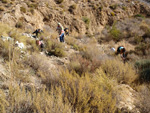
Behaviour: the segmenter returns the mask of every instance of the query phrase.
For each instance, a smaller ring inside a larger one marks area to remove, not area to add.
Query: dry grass
[[[135,81],[137,77],[136,73],[132,65],[128,63],[125,64],[121,61],[117,59],[110,59],[112,60],[108,60],[103,63],[105,64],[102,64],[102,68],[110,78],[115,79],[117,79],[118,83],[131,83]]]
[[[91,73],[95,72],[96,69],[100,67],[101,63],[101,60],[95,59],[94,58],[91,60],[87,59],[80,55],[71,55],[70,62],[68,66],[68,68],[70,71],[74,71],[80,75],[81,76],[87,72],[93,72]]]
[[[91,112],[98,113],[109,112],[113,113],[115,110],[115,101],[112,96],[111,93],[111,89],[112,87],[110,83],[111,83],[101,69],[99,69],[95,75],[96,76],[92,76],[88,74],[87,74],[83,77],[80,78],[75,72],[70,73],[67,71],[62,71],[58,79],[57,80],[49,79],[47,81],[47,87],[53,87],[53,86],[57,89],[58,87],[61,88],[63,100],[65,103],[69,103],[69,105],[72,105],[72,111],[83,113]],[[49,78],[51,78],[50,76]]]
[[[3,96],[3,97],[1,96],[2,99],[1,99],[0,103],[2,103],[0,109],[4,113],[7,111],[8,112],[24,113],[22,112],[30,113],[38,112],[39,113],[45,112],[46,113],[57,113],[62,112],[67,113],[71,113],[71,106],[68,104],[64,104],[60,89],[59,88],[56,90],[53,89],[51,92],[47,91],[44,89],[40,91],[38,91],[34,88],[31,89],[31,91],[26,90],[26,88],[24,87],[18,87],[20,86],[14,87],[10,85],[9,88],[9,92],[7,98]]]
[[[15,87],[11,85],[9,85],[9,92],[6,97],[2,90],[1,92],[0,99],[0,111],[5,112],[14,112],[18,113],[27,112],[34,113],[32,112],[58,113],[62,112],[67,113],[86,113],[88,112],[101,113],[105,112],[110,113],[114,113],[116,109],[115,104],[115,98],[114,100],[111,93],[112,89],[112,83],[106,76],[100,68],[95,75],[96,76],[92,76],[88,74],[87,73],[85,77],[80,78],[77,74],[73,73],[69,73],[68,71],[63,71],[61,72],[59,77],[55,83],[54,83],[52,79],[48,82],[47,83],[47,88],[45,88],[39,90],[35,90],[37,89],[33,87],[32,86],[30,90],[25,87],[21,87],[17,85]],[[46,90],[50,88],[50,91]]]

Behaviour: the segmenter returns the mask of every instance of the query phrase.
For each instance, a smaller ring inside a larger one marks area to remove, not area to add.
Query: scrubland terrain
[[[149,0],[96,0],[0,0],[0,36],[2,36],[0,40],[0,113],[82,113],[150,113],[150,98],[149,100],[150,92],[150,7]],[[44,39],[45,47],[42,53],[40,48],[36,45],[36,40],[24,34],[30,34],[37,28],[43,29],[44,33],[41,33],[39,37]],[[64,27],[69,27],[70,36],[65,36],[65,43],[60,43],[58,40],[58,33],[56,32],[57,22],[61,22]],[[117,57],[111,49],[112,47],[116,49],[120,45],[125,47],[128,53],[128,61],[124,64],[119,55]],[[18,48],[15,44],[16,41],[22,42],[26,47],[22,49]],[[4,41],[2,37],[10,37],[14,40],[6,40]]]

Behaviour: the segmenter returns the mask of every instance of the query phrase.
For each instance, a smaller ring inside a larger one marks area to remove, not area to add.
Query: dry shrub
[[[49,41],[51,40],[47,40],[46,43],[46,48],[49,55],[53,55],[58,57],[62,57],[66,56],[66,54],[64,50],[65,49],[63,44],[58,42],[54,40]]]
[[[73,70],[74,71],[80,75],[80,76],[85,73],[88,72],[94,72],[98,67],[99,69],[100,64],[101,66],[101,61],[97,59],[93,59],[91,60],[87,59],[80,55],[72,55],[70,59],[70,65],[69,63],[68,68],[71,72]]]
[[[11,30],[9,26],[0,22],[0,29],[1,27],[0,32],[0,36],[8,34],[9,31]]]
[[[72,37],[68,37],[65,39],[67,44],[72,46],[74,50],[75,49],[77,51],[81,51],[85,50],[85,46],[77,42],[77,39],[76,39]]]
[[[10,46],[11,43],[7,41],[5,42],[4,43],[1,39],[0,42],[0,53],[2,57],[6,60],[9,60],[9,56],[12,55],[12,51],[10,51],[12,48],[11,44]]]
[[[98,47],[94,46],[96,45],[90,44],[90,46],[86,46],[84,50],[82,51],[81,52],[81,53],[83,57],[84,58],[85,58],[92,61],[94,59],[99,59],[100,53],[100,49],[99,51]]]
[[[18,21],[15,26],[17,28],[23,28],[23,26],[22,22]]]
[[[9,61],[10,69],[10,73],[12,77],[13,75],[13,78],[17,81],[19,81],[23,83],[29,83],[31,81],[30,78],[32,75],[29,70],[29,68],[27,65],[26,67],[24,63],[23,65],[23,60],[25,59],[19,60],[19,55],[14,53],[13,52],[13,57],[11,61]]]
[[[65,40],[67,44],[72,46],[77,43],[77,40],[75,38],[71,37],[67,37]]]
[[[58,78],[58,74],[56,73],[58,73],[58,69],[56,69],[56,65],[52,64],[52,63],[46,56],[35,53],[32,54],[34,55],[32,55],[26,60],[27,64],[31,66],[35,71],[36,69],[37,74],[41,77],[43,83],[48,84],[46,83],[51,81],[49,80],[53,80],[53,81]]]
[[[49,113],[58,113],[62,112],[67,113],[88,113],[86,112],[102,113],[106,112],[109,113],[114,113],[116,109],[116,106],[115,108],[116,102],[114,98],[113,100],[112,93],[112,83],[106,76],[104,72],[100,69],[95,74],[95,76],[90,75],[86,73],[85,77],[80,78],[77,74],[73,73],[69,73],[68,71],[62,71],[58,80],[57,79],[57,84],[52,84],[52,78],[49,82],[51,85],[50,91],[48,90],[49,86],[45,89],[45,88],[39,90],[35,90],[37,89],[33,87],[32,86],[30,90],[25,87],[21,87],[17,85],[15,87],[11,85],[10,84],[7,95],[6,97],[2,91],[1,90],[0,101],[0,111],[2,111],[21,113],[26,112],[30,113],[37,112],[37,113],[42,112]]]
[[[113,113],[115,110],[115,100],[112,98],[110,85],[107,81],[106,83],[107,79],[109,81],[106,76],[102,71],[98,70],[99,72],[93,77],[89,75],[85,75],[85,77],[79,78],[79,77],[74,75],[74,77],[70,74],[67,72],[63,72],[61,75],[61,85],[63,90],[64,96],[64,101],[68,103],[69,102],[77,112],[82,113],[92,112],[97,113],[101,113],[105,112],[109,113],[109,112]]]
[[[31,91],[26,90],[26,88],[25,87],[21,87],[17,86],[18,87],[10,86],[9,87],[9,92],[7,97],[1,96],[0,97],[2,98],[2,102],[1,100],[0,103],[3,103],[0,108],[0,111],[3,111],[3,113],[7,111],[7,112],[24,113],[36,113],[34,112],[41,113],[58,113],[62,112],[67,113],[71,113],[71,107],[68,103],[64,104],[63,101],[62,95],[60,89],[55,90],[53,89],[52,88],[51,92],[47,91],[44,89],[40,91],[38,91],[34,88],[31,88]]]
[[[136,53],[136,54],[141,55],[147,55],[150,48],[150,44],[149,43],[145,43],[143,42],[139,44],[135,47]]]
[[[64,103],[68,103],[73,106],[72,107],[73,109],[71,110],[76,112],[83,113],[92,112],[97,113],[101,113],[105,112],[110,113],[114,113],[115,109],[116,109],[115,104],[115,98],[114,100],[111,93],[113,84],[106,76],[104,72],[100,69],[99,68],[93,77],[93,75],[85,74],[85,76],[80,78],[78,74],[74,73],[75,72],[70,73],[67,71],[62,71],[60,74],[59,78],[55,84],[51,84],[53,83],[53,80],[50,80],[49,83],[51,85],[47,85],[48,87],[50,86],[54,86],[55,88],[60,87],[62,92],[62,95]]]
[[[147,69],[145,68],[150,68],[150,60],[148,59],[144,59],[142,60],[136,61],[135,63],[135,67],[139,69],[140,70]]]
[[[68,64],[68,68],[70,71],[74,71],[73,70],[81,76],[83,74],[90,71],[91,66],[90,61],[89,61],[81,56],[79,55],[74,55],[76,56],[71,56],[73,57],[69,60],[71,60],[69,66]]]
[[[35,53],[32,54],[34,55],[32,55],[28,58],[26,62],[31,66],[32,66],[33,69],[36,70],[42,71],[46,73],[46,74],[50,74],[51,73],[51,69],[54,68],[55,68],[53,64],[50,63],[52,62],[48,59],[49,58],[44,55],[39,54]]]
[[[51,39],[57,39],[58,35],[57,37],[57,33],[53,33],[52,35],[51,33]]]
[[[33,52],[39,52],[40,50],[39,45],[38,47],[35,40],[33,40],[27,39],[26,42],[27,46],[31,46],[27,48],[28,51]]]
[[[26,40],[29,38],[26,37],[21,35],[22,31],[22,30],[9,27],[8,25],[0,23],[0,29],[1,27],[0,32],[0,36],[8,37],[6,36],[8,36],[14,39],[14,41],[18,41],[23,43],[26,44]],[[22,17],[22,19],[23,19],[23,18]]]
[[[118,83],[132,83],[137,77],[136,73],[134,69],[131,64],[127,63],[125,64],[121,61],[117,59],[110,59],[112,60],[107,60],[102,64],[102,68],[110,78],[117,79]]]
[[[6,96],[2,90],[0,88],[0,95],[1,93],[0,98],[0,112],[2,113],[6,113],[6,108],[9,104],[7,100],[6,101]]]

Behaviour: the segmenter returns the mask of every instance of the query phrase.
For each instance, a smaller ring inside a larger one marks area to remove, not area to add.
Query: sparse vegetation
[[[114,25],[110,31],[110,38],[111,36],[113,40],[117,41],[121,40],[121,36],[120,38],[121,34],[120,30],[118,30]]]
[[[110,13],[112,14],[110,15],[115,16],[115,13],[113,12]]]
[[[137,77],[136,73],[133,69],[133,67],[129,64],[128,63],[124,64],[124,63],[118,60],[107,60],[107,62],[106,60],[102,66],[102,69],[106,72],[107,76],[108,76],[113,79],[118,79],[116,80],[120,83],[131,83],[135,81]]]
[[[26,8],[24,7],[20,7],[20,11],[23,13],[26,13]]]
[[[37,3],[31,3],[33,4],[28,3],[28,7],[31,8],[35,9],[39,6],[38,5]]]
[[[150,60],[148,59],[143,59],[145,60],[140,60],[135,63],[135,66],[138,70],[139,75],[138,82],[143,83],[144,82],[149,83],[150,81],[150,76],[149,78],[150,72]]]
[[[86,23],[85,24],[89,25],[90,21],[90,19],[89,18],[84,16],[83,18],[82,16],[82,20]]]
[[[3,23],[0,23],[0,36],[2,36],[0,40],[0,112],[5,113],[119,113],[136,111],[136,109],[142,113],[149,112],[150,108],[149,106],[150,100],[148,97],[150,93],[150,59],[149,61],[150,55],[150,20],[148,17],[149,11],[148,7],[144,8],[144,4],[140,5],[137,1],[130,4],[131,0],[124,1],[123,4],[118,2],[101,0],[76,0],[72,1],[60,0],[24,0],[24,2],[20,2],[17,0],[0,0],[0,11],[2,15],[0,19]],[[69,29],[69,35],[65,35],[65,43],[60,43],[58,39],[59,35],[55,30],[58,21],[65,27]],[[128,55],[127,62],[123,63],[123,58],[115,54],[118,46],[124,46]],[[43,33],[39,34],[38,38],[32,37],[32,32],[38,28],[43,30]],[[16,43],[16,41],[23,43],[26,48],[20,48]],[[41,49],[40,40],[44,42],[44,48]],[[134,15],[138,12],[143,14]]]
[[[113,10],[115,10],[116,9],[118,5],[116,4],[112,5],[109,7]]]
[[[74,10],[75,9],[77,8],[77,5],[75,4],[74,4],[69,7]]]
[[[134,16],[137,17],[145,18],[146,17],[141,14],[137,14],[137,15]]]
[[[22,28],[23,26],[22,22],[17,22],[15,26],[17,28]]]
[[[46,45],[48,46],[46,47],[48,52],[49,52],[49,55],[54,55],[58,57],[64,57],[65,55],[64,49],[63,45],[55,41],[50,41],[48,40]]]
[[[8,3],[8,0],[1,0],[2,3]]]
[[[137,54],[142,55],[146,55],[148,50],[149,50],[150,46],[150,44],[149,43],[145,43],[143,42],[141,43],[135,47],[135,49],[137,52]]]

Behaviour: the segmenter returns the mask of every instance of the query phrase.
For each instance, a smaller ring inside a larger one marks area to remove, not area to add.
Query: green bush
[[[89,18],[84,16],[83,18],[82,16],[82,20],[83,20],[85,24],[89,25],[90,21],[90,19]]]
[[[121,34],[120,30],[119,30],[114,26],[113,26],[109,33],[110,34],[110,38],[111,36],[113,40],[117,41],[121,40]]]
[[[139,17],[144,18],[146,17],[141,14],[138,14],[133,17]]]
[[[115,16],[115,13],[113,12],[111,12],[111,16]]]

